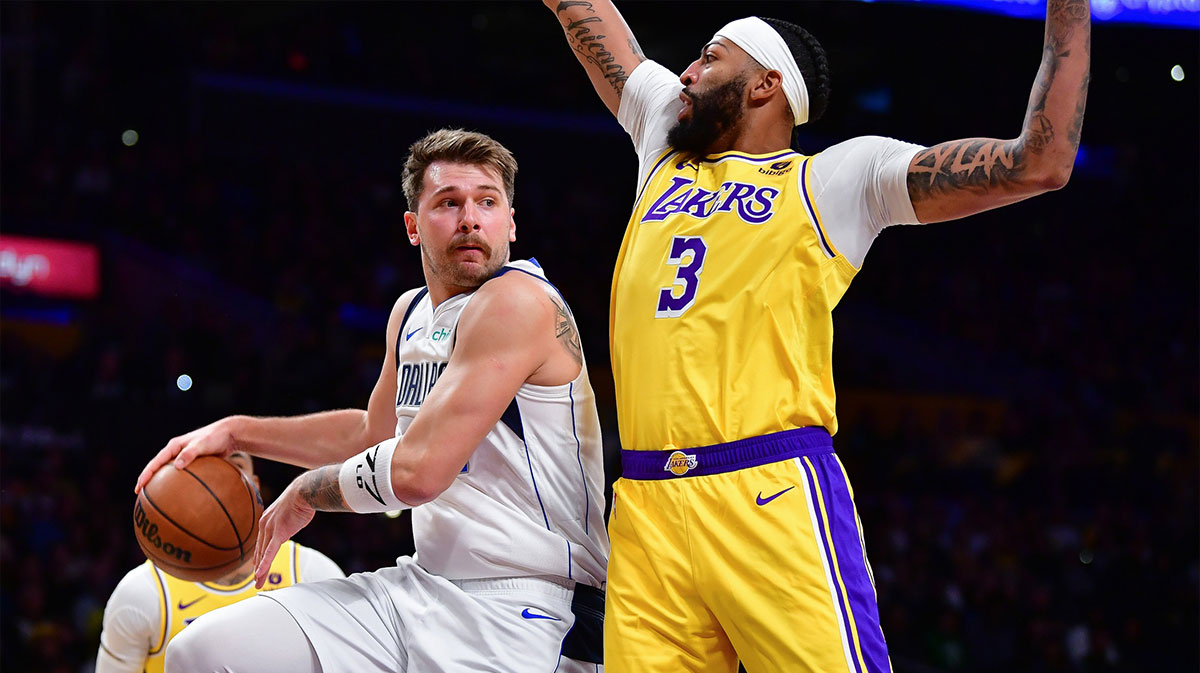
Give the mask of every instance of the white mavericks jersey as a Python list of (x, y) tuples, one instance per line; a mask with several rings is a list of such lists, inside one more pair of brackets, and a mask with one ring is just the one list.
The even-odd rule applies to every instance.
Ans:
[[(428, 571), (452, 580), (528, 576), (556, 576), (601, 588), (606, 575), (609, 544), (603, 518), (603, 451), (598, 415), (585, 364), (575, 381), (559, 386), (523, 385), (497, 424), (488, 432), (452, 485), (437, 498), (412, 510), (417, 562)], [(460, 316), (475, 292), (453, 296), (435, 308), (423, 289), (408, 309), (397, 338), (397, 437), (404, 434), (450, 359)], [(518, 260), (505, 265), (498, 273), (527, 273), (547, 283), (547, 290), (557, 293), (535, 260)]]

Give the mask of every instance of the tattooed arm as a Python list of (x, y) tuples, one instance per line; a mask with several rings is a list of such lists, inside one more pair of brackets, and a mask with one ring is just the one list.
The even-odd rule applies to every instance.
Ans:
[(1090, 13), (1088, 0), (1049, 0), (1042, 61), (1032, 92), (1020, 136), (1011, 140), (976, 138), (946, 142), (917, 153), (909, 167), (906, 186), (918, 219), (922, 223), (950, 220), (1016, 202), (1065, 185), (1071, 173), (1079, 143), (1089, 80), (1090, 42)]
[[(582, 353), (576, 324), (566, 304), (542, 282), (520, 273), (509, 273), (489, 281), (477, 291), (458, 321), (454, 348), (449, 362), (421, 405), (420, 410), (393, 450), (390, 465), (392, 495), (404, 504), (416, 506), (433, 500), (449, 487), (485, 436), (498, 422), (524, 383), (548, 386), (565, 384), (577, 378), (582, 368)], [(339, 476), (342, 464), (332, 464), (310, 470), (297, 477), (262, 516), (255, 553), (256, 579), (261, 588), (278, 547), (310, 522), (316, 511), (352, 511), (343, 493)]]
[(544, 4), (553, 11), (562, 26), (568, 42), (604, 103), (613, 115), (617, 114), (625, 82), (636, 67), (646, 59), (632, 33), (611, 0), (544, 0)]
[(412, 506), (431, 501), (449, 487), (480, 443), (498, 422), (524, 383), (547, 386), (566, 384), (580, 374), (579, 338), (568, 312), (549, 299), (544, 282), (522, 273), (507, 273), (484, 284), (474, 295), (459, 319), (451, 358), (393, 453), (390, 474), (395, 497)]
[(342, 495), (338, 479), (340, 464), (331, 464), (304, 472), (291, 483), (278, 498), (263, 514), (259, 522), (254, 554), (255, 578), (256, 587), (262, 588), (266, 582), (271, 565), (281, 545), (310, 523), (316, 511), (350, 511)]

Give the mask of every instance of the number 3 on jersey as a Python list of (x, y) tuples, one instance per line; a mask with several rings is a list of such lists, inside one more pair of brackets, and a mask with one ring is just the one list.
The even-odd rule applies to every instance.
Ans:
[[(699, 275), (702, 271), (708, 247), (701, 236), (675, 236), (672, 240), (667, 264), (678, 267), (672, 286), (660, 290), (655, 318), (673, 318), (681, 316), (694, 304), (699, 280)], [(675, 290), (679, 290), (679, 294), (675, 297)]]

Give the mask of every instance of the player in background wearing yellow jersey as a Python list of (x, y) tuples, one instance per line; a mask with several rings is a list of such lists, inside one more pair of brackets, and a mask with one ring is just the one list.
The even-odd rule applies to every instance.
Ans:
[[(193, 582), (175, 578), (148, 561), (128, 572), (112, 593), (105, 610), (95, 673), (163, 673), (166, 644), (186, 626), (199, 616), (257, 594), (253, 579), (254, 565), (251, 559), (219, 582)], [(278, 589), (296, 583), (346, 576), (337, 564), (320, 552), (289, 541), (281, 546), (272, 564), (264, 590)], [(236, 451), (227, 457), (258, 485), (251, 457), (244, 452)]]
[(751, 17), (726, 24), (700, 50), (700, 56), (679, 77), (645, 57), (611, 1), (546, 0), (603, 101), (633, 139), (640, 163), (636, 201), (613, 276), (610, 334), (622, 451), (622, 478), (615, 484), (604, 654), (610, 671), (734, 671), (739, 659), (751, 673), (782, 670), (861, 673), (891, 670), (850, 484), (831, 444), (836, 422), (831, 364), (833, 311), (882, 227), (957, 219), (1062, 187), (1072, 171), (1082, 123), (1090, 59), (1090, 14), (1087, 0), (1049, 0), (1042, 60), (1019, 137), (1008, 140), (971, 137), (924, 148), (884, 137), (857, 137), (808, 157), (792, 150), (794, 127), (821, 116), (831, 90), (825, 53), (811, 35), (793, 23)]

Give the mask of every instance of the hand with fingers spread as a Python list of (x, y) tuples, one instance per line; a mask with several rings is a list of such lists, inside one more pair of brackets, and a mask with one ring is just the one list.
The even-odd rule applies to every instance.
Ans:
[(183, 469), (197, 457), (203, 455), (212, 455), (226, 457), (235, 451), (234, 425), (237, 417), (227, 417), (182, 435), (172, 438), (150, 461), (143, 469), (138, 478), (135, 487), (135, 494), (140, 492), (160, 468), (173, 461), (176, 469)]
[(306, 501), (300, 490), (300, 478), (290, 484), (281, 495), (263, 514), (260, 520), (254, 555), (255, 579), (255, 586), (260, 589), (265, 585), (274, 558), (281, 545), (311, 522), (315, 513), (314, 507)]

